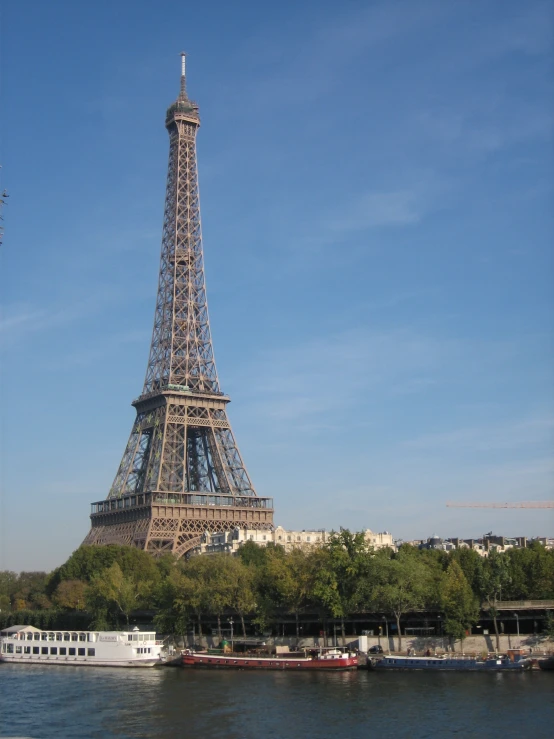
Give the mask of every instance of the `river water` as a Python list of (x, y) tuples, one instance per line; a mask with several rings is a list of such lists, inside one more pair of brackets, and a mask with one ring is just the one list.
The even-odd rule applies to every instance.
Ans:
[(22, 666), (5, 664), (0, 666), (0, 737), (29, 737), (36, 739), (110, 739), (114, 738), (185, 739), (341, 739), (446, 737), (539, 738), (554, 736), (554, 672), (511, 673), (376, 673), (361, 671), (334, 673), (301, 673), (191, 670), (178, 668), (140, 669)]

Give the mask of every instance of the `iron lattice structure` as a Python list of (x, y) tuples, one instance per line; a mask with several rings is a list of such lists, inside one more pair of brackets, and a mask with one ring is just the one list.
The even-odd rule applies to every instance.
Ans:
[(273, 529), (273, 505), (271, 499), (257, 496), (242, 459), (227, 417), (226, 406), (230, 398), (221, 392), (214, 359), (208, 314), (204, 270), (196, 151), (196, 137), (200, 122), (197, 104), (189, 100), (186, 89), (185, 58), (183, 53), (180, 94), (167, 111), (165, 123), (170, 140), (159, 279), (152, 339), (143, 392), (133, 403), (137, 414), (122, 460), (107, 499), (92, 504), (91, 529), (84, 544), (131, 544), (155, 553), (172, 552), (180, 557), (198, 544), (204, 531), (223, 531), (238, 527)]

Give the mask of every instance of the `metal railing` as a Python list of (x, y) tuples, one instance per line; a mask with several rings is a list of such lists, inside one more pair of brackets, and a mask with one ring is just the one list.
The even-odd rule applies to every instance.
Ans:
[(205, 493), (199, 492), (178, 493), (162, 492), (153, 492), (142, 494), (128, 495), (91, 503), (91, 514), (94, 515), (144, 506), (150, 506), (155, 504), (168, 505), (178, 505), (216, 507), (226, 507), (273, 510), (273, 499), (265, 497)]

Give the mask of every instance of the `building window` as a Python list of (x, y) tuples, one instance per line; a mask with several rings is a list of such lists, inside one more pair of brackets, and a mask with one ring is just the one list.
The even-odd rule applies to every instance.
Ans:
[(78, 648), (78, 656), (85, 656), (86, 652), (86, 649), (84, 648)]
[(37, 646), (33, 646), (33, 654), (39, 654), (39, 652), (40, 648)]
[(95, 655), (95, 648), (88, 648), (87, 651), (87, 656), (92, 657), (96, 656)]
[(57, 655), (58, 651), (58, 648), (56, 647), (51, 647), (50, 650), (50, 654), (53, 655)]
[(266, 538), (266, 535), (263, 535), (263, 539), (265, 542)]
[(60, 647), (59, 652), (60, 656), (64, 656), (67, 654), (67, 650), (66, 647)]
[(278, 539), (280, 542), (282, 540), (282, 536), (279, 536)]
[(307, 542), (310, 542), (311, 541), (311, 537), (309, 535), (307, 538)]
[(299, 536), (297, 536), (297, 541), (299, 542), (301, 541), (301, 537)]
[(76, 649), (72, 647), (68, 648), (69, 656), (75, 656), (76, 654)]
[(291, 541), (291, 536), (289, 536), (291, 535), (287, 536), (287, 541), (291, 542), (289, 541)]

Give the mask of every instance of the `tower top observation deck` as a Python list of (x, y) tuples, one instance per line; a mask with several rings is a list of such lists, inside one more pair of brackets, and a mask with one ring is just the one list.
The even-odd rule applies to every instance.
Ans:
[(185, 120), (200, 125), (199, 111), (199, 107), (196, 102), (189, 100), (186, 89), (186, 56), (185, 52), (181, 52), (181, 66), (180, 89), (179, 95), (176, 101), (167, 109), (166, 116), (166, 127), (170, 127), (176, 120)]

